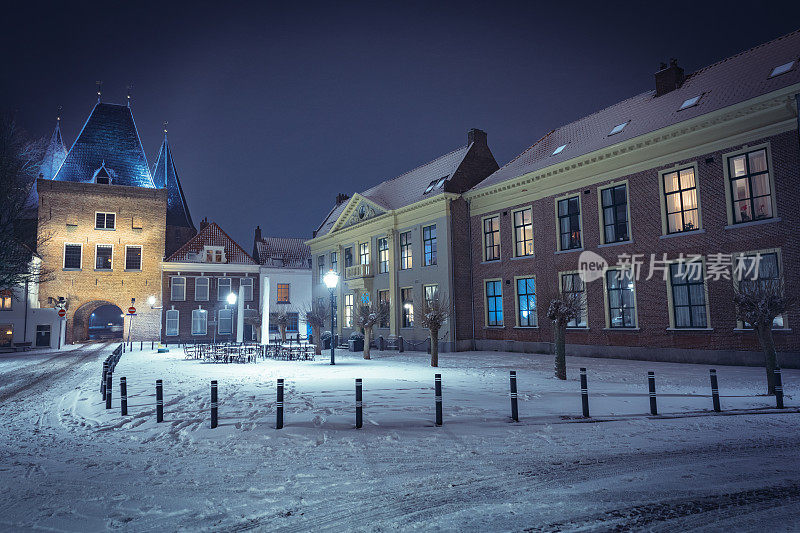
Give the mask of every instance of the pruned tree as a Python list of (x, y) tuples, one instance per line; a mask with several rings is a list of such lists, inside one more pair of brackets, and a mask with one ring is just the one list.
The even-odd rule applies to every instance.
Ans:
[(765, 356), (765, 367), (767, 376), (768, 394), (775, 395), (775, 380), (774, 371), (778, 366), (777, 355), (772, 330), (775, 319), (793, 309), (797, 306), (797, 300), (793, 293), (788, 293), (781, 279), (770, 279), (768, 280), (742, 280), (735, 289), (734, 302), (737, 319), (750, 326), (755, 330)]
[(375, 325), (379, 324), (387, 318), (389, 313), (389, 308), (387, 302), (377, 302), (370, 300), (369, 302), (359, 305), (355, 318), (355, 323), (356, 327), (363, 329), (364, 335), (363, 359), (370, 359), (370, 347), (372, 336), (372, 331)]
[[(34, 260), (37, 244), (37, 205), (29, 203), (44, 151), (42, 141), (31, 141), (18, 125), (13, 114), (0, 110), (0, 289), (14, 289), (25, 282), (40, 283), (49, 280), (49, 273), (41, 262)], [(38, 235), (39, 240), (44, 240), (46, 236)]]
[(321, 355), (322, 345), (322, 331), (329, 316), (330, 312), (329, 306), (326, 299), (322, 298), (315, 301), (305, 306), (302, 312), (305, 321), (311, 327), (313, 336), (315, 343), (315, 351), (316, 355)]
[(270, 313), (270, 321), (277, 325), (281, 339), (281, 342), (285, 343), (287, 339), (287, 326), (289, 325), (291, 308), (285, 306), (281, 306), (274, 311)]
[(423, 312), (420, 318), (419, 323), (423, 328), (428, 329), (430, 335), (431, 351), (431, 367), (438, 367), (438, 359), (439, 351), (438, 346), (439, 336), (439, 332), (450, 316), (451, 312), (449, 303), (445, 297), (437, 297), (429, 301), (424, 299), (423, 306)]
[(250, 325), (255, 333), (256, 338), (256, 342), (261, 343), (261, 334), (262, 318), (261, 314), (254, 310), (249, 310), (253, 312), (245, 314), (244, 323)]
[(581, 293), (575, 292), (570, 292), (566, 293), (561, 293), (559, 297), (552, 300), (547, 313), (547, 318), (553, 321), (555, 346), (555, 353), (554, 372), (557, 379), (566, 380), (565, 338), (566, 334), (566, 329), (569, 322), (582, 316), (584, 305)]

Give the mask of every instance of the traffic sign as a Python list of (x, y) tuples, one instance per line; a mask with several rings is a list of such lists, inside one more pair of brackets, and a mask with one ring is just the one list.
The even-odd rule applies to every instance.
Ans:
[(134, 306), (130, 306), (128, 309), (128, 313), (132, 315), (136, 314), (136, 309)]
[(62, 308), (58, 310), (58, 315), (60, 318), (64, 318), (66, 315), (66, 313), (65, 309)]

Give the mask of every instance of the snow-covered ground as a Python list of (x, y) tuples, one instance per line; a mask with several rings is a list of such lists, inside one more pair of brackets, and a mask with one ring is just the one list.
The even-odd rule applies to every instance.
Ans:
[[(93, 530), (411, 530), (485, 530), (738, 529), (797, 530), (800, 526), (800, 433), (796, 399), (800, 393), (800, 371), (784, 370), (787, 411), (774, 411), (774, 398), (764, 396), (764, 369), (717, 366), (724, 413), (713, 414), (707, 366), (568, 357), (568, 381), (553, 379), (551, 356), (489, 352), (441, 354), (439, 370), (429, 367), (426, 353), (373, 352), (373, 361), (337, 351), (337, 366), (330, 367), (325, 356), (313, 362), (266, 361), (255, 364), (209, 364), (185, 359), (179, 350), (164, 354), (136, 350), (123, 355), (114, 375), (113, 410), (106, 410), (99, 394), (101, 361), (113, 348), (90, 345), (56, 358), (21, 354), (0, 357), (0, 529)], [(593, 424), (582, 420), (577, 368), (587, 367)], [(354, 430), (354, 378), (364, 379), (364, 428)], [(520, 423), (510, 422), (509, 369), (518, 371)], [(276, 378), (285, 378), (285, 429), (275, 430)], [(444, 426), (434, 427), (434, 373), (442, 373)], [(660, 417), (649, 417), (646, 371), (655, 370)], [(219, 381), (220, 427), (210, 429), (210, 382)], [(165, 381), (165, 423), (155, 422), (155, 379)], [(121, 376), (128, 378), (129, 415), (120, 416), (118, 383)]]

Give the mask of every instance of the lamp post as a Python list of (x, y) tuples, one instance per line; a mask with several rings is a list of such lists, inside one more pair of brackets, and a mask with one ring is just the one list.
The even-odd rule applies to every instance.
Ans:
[[(234, 306), (236, 302), (237, 298), (236, 293), (230, 292), (227, 296), (226, 300), (229, 305)], [(231, 320), (231, 330), (230, 334), (232, 339), (234, 328), (234, 322), (233, 317), (235, 313), (235, 306), (232, 311)]]
[(334, 292), (339, 281), (339, 276), (333, 269), (324, 275), (323, 281), (329, 290), (330, 294), (331, 320), (330, 360), (331, 360), (330, 364), (335, 366), (335, 359), (334, 352), (335, 354), (334, 339), (334, 321), (335, 313)]

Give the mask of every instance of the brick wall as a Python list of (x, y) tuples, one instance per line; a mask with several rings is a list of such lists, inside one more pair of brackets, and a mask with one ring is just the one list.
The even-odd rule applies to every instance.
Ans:
[[(136, 299), (137, 315), (130, 330), (131, 319), (125, 318), (125, 335), (137, 340), (157, 340), (160, 310), (151, 310), (147, 302), (149, 296), (160, 296), (160, 262), (163, 258), (166, 210), (166, 190), (88, 183), (59, 182), (39, 179), (37, 185), (40, 199), (38, 232), (40, 237), (39, 251), (45, 268), (52, 271), (52, 280), (42, 284), (39, 295), (41, 307), (53, 307), (50, 298), (66, 297), (68, 302), (66, 332), (67, 343), (85, 339), (88, 317), (94, 309), (107, 303), (114, 304), (126, 313), (132, 298)], [(82, 243), (82, 268), (78, 270), (63, 270), (64, 243)], [(109, 271), (95, 270), (95, 244), (113, 244), (113, 269)], [(125, 271), (125, 245), (142, 245), (141, 271)], [(115, 230), (95, 230), (95, 215), (96, 211), (116, 213)]]
[[(796, 290), (800, 281), (800, 250), (797, 237), (800, 215), (797, 193), (800, 182), (800, 157), (797, 131), (791, 131), (747, 144), (751, 147), (768, 141), (771, 150), (778, 221), (726, 229), (728, 222), (726, 195), (729, 191), (723, 169), (724, 155), (739, 150), (740, 146), (669, 164), (697, 164), (703, 233), (663, 238), (659, 172), (668, 167), (659, 167), (614, 180), (628, 180), (632, 243), (600, 248), (600, 226), (598, 208), (598, 184), (575, 191), (581, 196), (583, 248), (598, 253), (613, 265), (620, 253), (644, 253), (649, 264), (650, 253), (675, 257), (680, 253), (729, 253), (774, 248), (781, 248), (781, 266), (787, 286)], [(474, 279), (473, 288), (478, 346), (508, 349), (511, 340), (532, 350), (546, 350), (553, 339), (551, 323), (544, 317), (549, 302), (558, 290), (558, 272), (577, 270), (579, 251), (556, 253), (555, 197), (551, 196), (533, 202), (534, 258), (511, 259), (513, 250), (512, 211), (527, 204), (499, 209), (501, 224), (501, 262), (482, 263), (482, 216), (471, 216)], [(751, 331), (738, 331), (732, 303), (734, 288), (732, 280), (707, 281), (711, 331), (667, 331), (670, 324), (666, 282), (659, 277), (650, 281), (640, 280), (635, 284), (639, 331), (611, 331), (606, 328), (606, 313), (602, 280), (587, 283), (588, 330), (570, 330), (566, 342), (577, 347), (572, 353), (627, 357), (655, 357), (679, 360), (692, 359), (691, 350), (722, 350), (730, 360), (756, 362), (760, 345)], [(539, 328), (515, 328), (515, 295), (514, 276), (536, 275)], [(485, 328), (485, 308), (484, 279), (502, 277), (504, 328)], [(777, 349), (790, 356), (783, 364), (797, 364), (800, 336), (794, 331), (775, 331)], [(788, 316), (788, 328), (799, 328), (800, 314), (796, 310)], [(666, 349), (656, 356), (652, 349)]]

